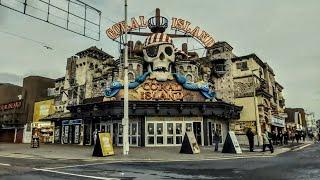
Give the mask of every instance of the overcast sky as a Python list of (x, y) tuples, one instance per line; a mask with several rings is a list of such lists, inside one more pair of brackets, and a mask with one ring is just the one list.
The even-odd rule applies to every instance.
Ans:
[[(239, 56), (255, 53), (272, 67), (275, 72), (277, 81), (285, 87), (284, 92), (287, 107), (302, 107), (309, 111), (313, 111), (320, 119), (320, 53), (319, 49), (320, 35), (320, 1), (316, 0), (271, 0), (265, 1), (247, 0), (140, 0), (128, 0), (129, 17), (136, 17), (140, 15), (151, 16), (155, 8), (160, 7), (162, 15), (169, 17), (178, 17), (189, 20), (194, 25), (198, 25), (212, 35), (216, 41), (227, 41), (234, 49), (234, 53)], [(94, 45), (117, 57), (117, 44), (109, 39), (104, 33), (105, 29), (111, 26), (113, 21), (121, 21), (123, 14), (123, 0), (85, 0), (83, 1), (102, 11), (101, 41), (94, 41), (43, 22), (7, 9), (0, 6), (0, 82), (21, 83), (21, 78), (27, 75), (38, 75), (56, 78), (64, 76), (67, 58), (82, 50)], [(49, 45), (53, 50), (45, 49), (41, 43)], [(19, 35), (20, 37), (10, 35), (3, 32), (8, 32)]]

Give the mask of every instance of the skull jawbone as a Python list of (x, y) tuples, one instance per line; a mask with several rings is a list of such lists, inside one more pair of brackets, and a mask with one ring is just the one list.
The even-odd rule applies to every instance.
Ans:
[(161, 82), (169, 80), (173, 80), (173, 76), (172, 73), (168, 72), (152, 72), (150, 78), (151, 79), (156, 79), (158, 81), (163, 81)]

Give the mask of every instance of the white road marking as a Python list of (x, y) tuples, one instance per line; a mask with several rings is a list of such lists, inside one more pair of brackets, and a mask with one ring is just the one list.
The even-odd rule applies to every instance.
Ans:
[(300, 147), (293, 150), (291, 151), (298, 151), (311, 145), (312, 144), (308, 144), (304, 145)]
[(163, 162), (185, 162), (204, 161), (223, 160), (241, 159), (250, 158), (267, 158), (274, 157), (274, 155), (256, 155), (254, 156), (232, 156), (211, 158), (201, 159), (193, 159), (175, 160), (164, 160), (160, 159), (156, 160), (155, 159), (151, 160), (124, 160), (112, 160), (107, 162), (95, 163), (88, 164), (74, 165), (64, 166), (49, 168), (43, 168), (46, 170), (64, 169), (68, 168), (83, 167), (95, 165), (104, 165), (115, 163), (144, 163)]
[(12, 165), (8, 164), (0, 163), (1, 166), (10, 166)]
[(42, 169), (32, 168), (35, 170), (40, 171), (53, 173), (66, 175), (70, 176), (74, 176), (86, 178), (96, 179), (105, 180), (119, 180), (116, 178), (111, 178), (101, 177), (93, 176), (85, 175), (70, 173), (65, 172), (57, 171), (46, 169)]

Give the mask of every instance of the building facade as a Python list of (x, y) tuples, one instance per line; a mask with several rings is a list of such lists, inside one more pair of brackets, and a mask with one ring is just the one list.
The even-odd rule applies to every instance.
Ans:
[(251, 128), (257, 135), (255, 140), (261, 144), (261, 132), (265, 130), (278, 132), (285, 130), (285, 115), (284, 111), (285, 101), (282, 92), (283, 88), (275, 79), (275, 74), (271, 67), (266, 63), (264, 63), (256, 54), (251, 54), (244, 56), (232, 58), (232, 71), (234, 87), (234, 102), (236, 105), (243, 106), (243, 109), (240, 120), (231, 124), (232, 128), (238, 136), (240, 143), (248, 143), (245, 134), (248, 128)]
[(0, 85), (0, 108), (0, 141), (7, 142), (17, 142), (15, 143), (27, 142), (25, 143), (31, 142), (31, 135), (32, 129), (31, 125), (33, 121), (34, 103), (39, 99), (47, 97), (48, 93), (47, 89), (54, 87), (54, 81), (48, 78), (37, 76), (28, 76), (23, 79), (23, 85), (22, 87), (10, 84), (4, 84)]
[(164, 32), (165, 28), (154, 25), (149, 27), (151, 31), (143, 43), (139, 41), (128, 41), (128, 67), (124, 67), (123, 60), (123, 48), (119, 59), (115, 59), (100, 49), (93, 47), (80, 52), (68, 59), (65, 77), (56, 80), (56, 99), (55, 104), (57, 112), (44, 119), (50, 119), (55, 122), (55, 134), (59, 134), (55, 142), (65, 144), (91, 145), (93, 141), (93, 133), (97, 131), (110, 133), (113, 139), (113, 144), (120, 147), (123, 142), (123, 129), (122, 125), (123, 109), (123, 86), (124, 68), (128, 68), (129, 88), (129, 114), (130, 118), (129, 129), (129, 141), (131, 146), (177, 146), (181, 145), (185, 132), (192, 131), (200, 145), (211, 145), (214, 131), (219, 132), (222, 143), (228, 133), (230, 120), (238, 120), (242, 107), (231, 104), (233, 97), (233, 92), (226, 83), (233, 83), (231, 72), (232, 47), (223, 42), (209, 48), (205, 56), (201, 57), (195, 52), (189, 52), (186, 44), (182, 44), (181, 50), (177, 49), (172, 38)]
[(306, 121), (305, 112), (303, 108), (285, 108), (285, 111), (287, 115), (288, 115), (286, 119), (285, 118), (287, 129), (290, 131), (305, 131), (306, 129)]

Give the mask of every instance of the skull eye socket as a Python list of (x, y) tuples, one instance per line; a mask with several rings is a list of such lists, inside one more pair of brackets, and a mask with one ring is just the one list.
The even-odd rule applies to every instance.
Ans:
[(158, 53), (158, 46), (148, 46), (150, 47), (146, 47), (146, 52), (149, 57), (156, 57)]
[(165, 53), (169, 56), (171, 56), (173, 52), (172, 48), (170, 47), (166, 47), (165, 49)]

